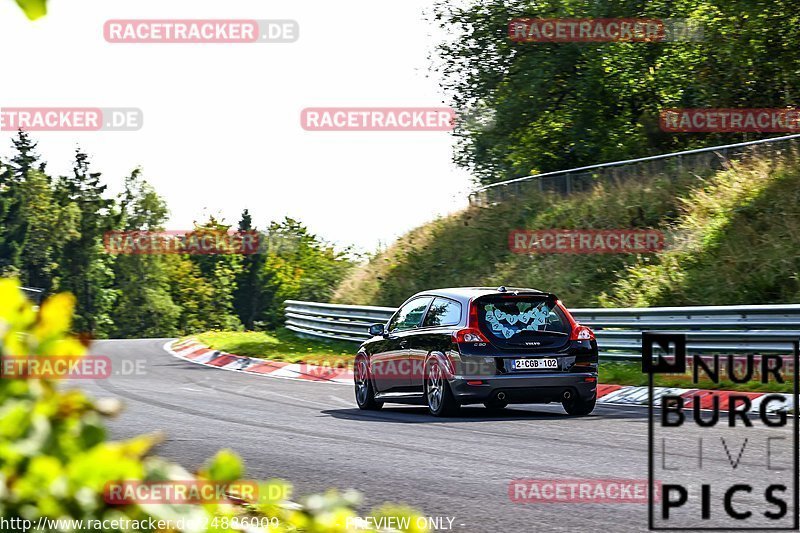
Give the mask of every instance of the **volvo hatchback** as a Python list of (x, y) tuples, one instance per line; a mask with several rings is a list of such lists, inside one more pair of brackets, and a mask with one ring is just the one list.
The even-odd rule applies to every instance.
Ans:
[(385, 324), (374, 324), (368, 330), (373, 337), (360, 346), (355, 361), (354, 375), (356, 400), (360, 409), (379, 410), (385, 402), (427, 405), (431, 414), (437, 416), (453, 416), (461, 405), (483, 403), (487, 408), (500, 409), (511, 403), (541, 403), (560, 402), (569, 415), (588, 415), (595, 408), (598, 371), (598, 349), (594, 333), (587, 327), (579, 325), (555, 295), (533, 289), (499, 287), (495, 288), (452, 288), (421, 292), (408, 299)]

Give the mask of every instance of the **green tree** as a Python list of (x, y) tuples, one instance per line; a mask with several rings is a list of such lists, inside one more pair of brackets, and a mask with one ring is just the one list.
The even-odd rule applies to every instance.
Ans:
[(165, 259), (167, 266), (168, 283), (172, 300), (180, 309), (177, 325), (177, 335), (183, 335), (197, 333), (213, 328), (213, 323), (215, 319), (214, 312), (215, 288), (203, 275), (198, 266), (185, 255), (173, 255)]
[[(17, 276), (27, 285), (73, 293), (77, 303), (74, 323), (77, 330), (98, 337), (140, 337), (190, 334), (210, 329), (234, 330), (276, 326), (281, 325), (283, 301), (292, 298), (327, 300), (353, 263), (347, 250), (341, 252), (306, 229), (299, 221), (291, 219), (271, 223), (261, 235), (259, 254), (241, 254), (237, 248), (211, 255), (190, 247), (186, 253), (164, 255), (119, 253), (111, 247), (104, 250), (104, 235), (111, 230), (130, 232), (161, 232), (168, 217), (167, 205), (136, 168), (125, 180), (123, 192), (115, 200), (104, 197), (107, 191), (100, 172), (95, 172), (86, 153), (77, 149), (72, 173), (53, 181), (45, 172), (45, 165), (36, 151), (36, 145), (24, 131), (14, 139), (15, 152), (9, 162), (0, 162), (0, 274)], [(230, 232), (231, 226), (211, 216), (204, 223), (195, 223), (189, 238), (215, 237)], [(249, 211), (244, 210), (237, 230), (256, 232)]]
[[(114, 275), (117, 300), (112, 312), (114, 337), (126, 337), (167, 336), (175, 334), (181, 309), (171, 299), (167, 258), (160, 255), (123, 254), (116, 257), (114, 264)], [(136, 168), (125, 180), (124, 191), (120, 194), (117, 213), (118, 227), (124, 231), (161, 231), (168, 214), (166, 203), (141, 176), (141, 169)]]
[(4, 271), (18, 271), (20, 278), (24, 284), (48, 290), (52, 288), (58, 256), (66, 240), (76, 236), (77, 211), (73, 208), (61, 206), (56, 200), (50, 178), (45, 172), (45, 163), (41, 161), (36, 149), (36, 145), (24, 131), (20, 131), (13, 141), (15, 153), (0, 175), (0, 188), (3, 192), (3, 219), (0, 225), (3, 230), (1, 257)]
[(227, 234), (230, 230), (230, 226), (210, 216), (207, 221), (201, 224), (195, 223), (192, 236), (201, 239), (206, 235), (217, 241), (213, 248), (221, 248), (215, 251), (226, 253), (193, 253), (188, 255), (189, 259), (198, 267), (201, 274), (213, 288), (215, 293), (204, 321), (208, 324), (207, 329), (241, 329), (241, 324), (234, 310), (234, 295), (236, 288), (236, 277), (241, 268), (242, 258), (234, 246), (227, 250), (217, 239), (218, 235)]
[[(236, 276), (236, 289), (234, 293), (234, 308), (238, 317), (247, 330), (253, 330), (257, 319), (264, 309), (264, 286), (263, 271), (267, 250), (267, 236), (259, 233), (259, 253), (244, 255), (241, 262), (241, 267)], [(248, 210), (244, 209), (238, 227), (239, 232), (247, 232), (256, 231), (252, 224), (252, 218)]]
[(80, 213), (76, 237), (65, 242), (59, 261), (59, 289), (71, 292), (77, 299), (75, 326), (79, 331), (86, 331), (95, 336), (104, 336), (111, 324), (110, 311), (114, 301), (112, 259), (108, 254), (103, 253), (102, 240), (104, 233), (112, 229), (113, 223), (111, 212), (113, 201), (102, 197), (108, 187), (100, 183), (101, 173), (90, 171), (90, 162), (87, 154), (77, 149), (72, 176), (62, 176), (57, 182), (55, 188), (59, 204), (65, 208), (73, 207)]
[(16, 197), (17, 193), (14, 182), (9, 179), (12, 175), (10, 164), (0, 161), (0, 274), (18, 273), (18, 268), (24, 235), (19, 233), (25, 229), (17, 223), (20, 203)]
[(348, 250), (338, 251), (331, 245), (310, 232), (303, 224), (294, 219), (288, 217), (280, 222), (272, 222), (267, 231), (269, 246), (261, 276), (264, 285), (265, 305), (262, 315), (263, 325), (270, 327), (276, 327), (283, 323), (284, 301), (288, 299), (300, 299), (320, 301), (329, 301), (339, 283), (354, 266)]
[[(485, 183), (536, 173), (745, 139), (746, 134), (667, 134), (659, 128), (659, 113), (663, 108), (708, 107), (780, 107), (796, 105), (800, 92), (800, 56), (795, 52), (800, 41), (800, 14), (795, 1), (747, 2), (736, 0), (539, 0), (490, 0), (465, 4), (451, 0), (439, 0), (433, 18), (454, 36), (440, 46), (436, 67), (442, 74), (452, 106), (464, 112), (478, 112), (485, 120), (465, 120), (456, 130), (459, 141), (455, 156), (457, 163), (471, 170)], [(703, 28), (703, 41), (639, 43), (515, 43), (508, 38), (508, 22), (517, 17), (544, 18), (684, 18)]]
[(28, 173), (39, 159), (38, 155), (35, 150), (36, 146), (24, 131), (19, 131), (17, 138), (11, 139), (15, 150), (15, 154), (10, 162), (0, 164), (0, 230), (2, 234), (0, 241), (0, 271), (5, 273), (18, 272), (21, 265), (21, 255), (28, 231), (28, 225), (22, 214), (23, 200), (21, 196), (23, 185), (27, 179)]

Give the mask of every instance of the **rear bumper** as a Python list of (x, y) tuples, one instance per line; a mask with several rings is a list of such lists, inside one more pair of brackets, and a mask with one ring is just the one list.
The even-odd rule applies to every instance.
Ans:
[[(596, 395), (597, 379), (597, 373), (588, 372), (584, 373), (554, 373), (547, 373), (504, 375), (470, 378), (457, 377), (450, 380), (451, 390), (458, 401), (463, 404), (474, 403), (480, 403), (494, 399), (502, 392), (505, 396), (504, 401), (511, 403), (537, 403), (558, 402), (562, 401), (565, 392), (569, 391), (572, 397), (576, 396), (584, 400), (590, 400)], [(468, 381), (478, 381), (482, 384), (469, 384)], [(587, 378), (594, 378), (594, 381), (586, 381)]]

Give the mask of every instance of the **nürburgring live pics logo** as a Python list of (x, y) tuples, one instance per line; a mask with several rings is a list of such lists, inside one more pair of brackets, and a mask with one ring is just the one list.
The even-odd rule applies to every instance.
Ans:
[[(724, 379), (741, 384), (758, 382), (762, 385), (793, 381), (793, 394), (723, 393), (701, 398), (696, 391), (660, 388), (654, 394), (654, 374), (682, 374), (687, 372), (687, 342), (685, 334), (645, 332), (642, 338), (642, 367), (649, 380), (648, 474), (650, 495), (648, 521), (650, 530), (683, 530), (752, 531), (797, 530), (800, 523), (798, 512), (798, 421), (795, 409), (798, 404), (798, 381), (788, 374), (789, 358), (781, 354), (762, 355), (757, 359), (752, 353), (744, 357), (744, 364), (735, 365), (733, 355), (726, 356), (727, 364), (721, 368), (719, 355), (709, 356), (690, 354), (692, 387), (697, 388), (701, 378), (718, 384)], [(798, 368), (799, 341), (787, 337), (785, 345), (793, 347), (793, 372)], [(660, 498), (656, 500), (652, 497), (656, 483), (660, 486)], [(770, 338), (773, 350), (777, 339)], [(761, 341), (752, 344), (768, 347)], [(655, 405), (662, 406), (656, 414)]]

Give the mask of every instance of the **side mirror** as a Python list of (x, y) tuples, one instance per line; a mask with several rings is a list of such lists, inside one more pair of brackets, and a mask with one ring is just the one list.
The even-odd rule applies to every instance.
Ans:
[(379, 324), (374, 324), (369, 327), (369, 331), (370, 335), (375, 336), (384, 335), (385, 329), (385, 327), (383, 323), (377, 323)]

